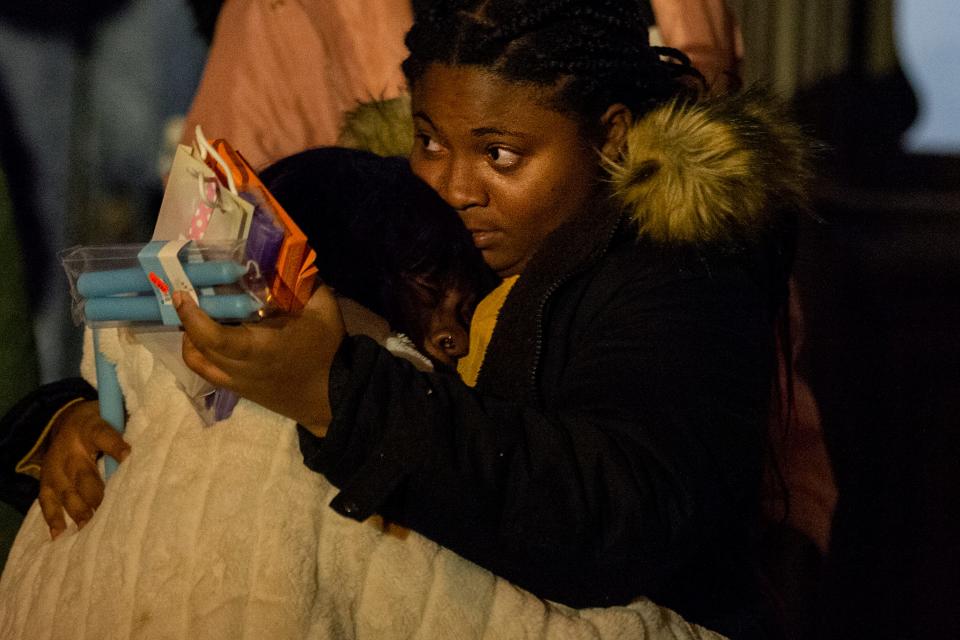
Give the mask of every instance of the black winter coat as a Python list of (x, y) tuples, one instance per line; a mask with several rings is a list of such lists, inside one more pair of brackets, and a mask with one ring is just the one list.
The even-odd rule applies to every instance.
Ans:
[(617, 219), (596, 246), (558, 236), (521, 277), (504, 305), (475, 390), (451, 376), (419, 374), (366, 338), (346, 339), (330, 373), (334, 420), (325, 439), (300, 431), (305, 464), (324, 474), (342, 490), (332, 506), (357, 520), (376, 512), (417, 531), (542, 597), (577, 607), (622, 604), (643, 594), (695, 621), (719, 630), (748, 609), (753, 568), (749, 552), (756, 512), (773, 340), (764, 293), (737, 259), (638, 243)]
[[(341, 489), (331, 506), (358, 521), (374, 513), (411, 528), (542, 597), (577, 607), (622, 604), (644, 595), (698, 623), (736, 638), (760, 637), (758, 588), (753, 553), (774, 353), (773, 310), (785, 291), (788, 224), (771, 212), (791, 210), (802, 190), (803, 160), (794, 128), (749, 105), (752, 95), (739, 102), (666, 108), (636, 125), (625, 165), (613, 171), (615, 199), (599, 199), (597, 210), (583, 212), (546, 239), (503, 304), (475, 389), (453, 376), (418, 373), (366, 338), (346, 338), (333, 363), (329, 388), (334, 417), (325, 439), (300, 429), (303, 460)], [(723, 143), (741, 147), (715, 149), (720, 164), (700, 173), (704, 156), (682, 143), (666, 151), (650, 141), (706, 120), (725, 128)], [(668, 211), (695, 178), (716, 182), (703, 185), (715, 208), (705, 215), (696, 202)], [(758, 163), (742, 175), (744, 157)], [(699, 140), (709, 149), (715, 138)], [(663, 193), (679, 183), (679, 193)]]

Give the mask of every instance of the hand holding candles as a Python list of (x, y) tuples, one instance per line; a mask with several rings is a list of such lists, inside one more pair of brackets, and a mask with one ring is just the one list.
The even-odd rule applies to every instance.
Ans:
[(265, 320), (259, 323), (228, 326), (217, 323), (188, 297), (179, 292), (173, 293), (173, 300), (184, 329), (183, 359), (190, 368), (215, 386), (227, 388), (269, 409), (292, 418), (318, 436), (324, 436), (331, 414), (328, 395), (328, 381), (331, 364), (345, 334), (342, 316), (332, 292), (326, 287), (319, 287), (312, 296), (301, 314), (295, 317), (284, 316)]

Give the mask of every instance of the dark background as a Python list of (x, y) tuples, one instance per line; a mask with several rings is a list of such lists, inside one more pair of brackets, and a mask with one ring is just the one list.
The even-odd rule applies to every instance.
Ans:
[[(923, 105), (901, 68), (896, 47), (879, 52), (886, 62), (877, 65), (876, 43), (893, 41), (885, 32), (896, 25), (882, 19), (882, 3), (850, 2), (845, 43), (846, 63), (839, 74), (826, 74), (794, 93), (797, 115), (831, 149), (823, 156), (815, 203), (816, 219), (807, 219), (802, 226), (796, 277), (804, 314), (806, 339), (798, 365), (817, 397), (839, 494), (830, 548), (811, 615), (816, 619), (817, 638), (960, 638), (960, 385), (960, 148), (947, 155), (909, 154), (902, 149), (901, 138)], [(960, 37), (960, 18), (943, 16), (955, 24)]]

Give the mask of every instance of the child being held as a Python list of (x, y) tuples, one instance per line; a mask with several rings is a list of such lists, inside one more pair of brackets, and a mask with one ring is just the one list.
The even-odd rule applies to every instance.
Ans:
[[(393, 331), (406, 336), (435, 363), (451, 368), (466, 352), (470, 317), (477, 302), (500, 281), (484, 261), (458, 216), (434, 191), (413, 175), (405, 158), (383, 158), (367, 152), (338, 148), (318, 148), (287, 157), (264, 170), (260, 177), (307, 236), (317, 255), (316, 263), (321, 279), (343, 297), (353, 300), (383, 318)], [(341, 306), (351, 333), (368, 333), (350, 325), (357, 319), (352, 304)], [(382, 337), (382, 326), (374, 337)]]

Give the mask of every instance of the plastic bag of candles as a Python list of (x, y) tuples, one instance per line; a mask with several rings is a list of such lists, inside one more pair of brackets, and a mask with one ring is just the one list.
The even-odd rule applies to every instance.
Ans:
[(267, 279), (274, 268), (273, 264), (263, 265), (246, 250), (248, 243), (239, 241), (201, 245), (194, 241), (156, 241), (144, 244), (75, 247), (62, 253), (61, 259), (70, 283), (73, 319), (78, 324), (85, 323), (92, 326), (179, 326), (179, 319), (172, 305), (172, 293), (178, 290), (194, 297), (200, 307), (216, 320), (223, 322), (254, 322), (277, 310), (271, 303)]

